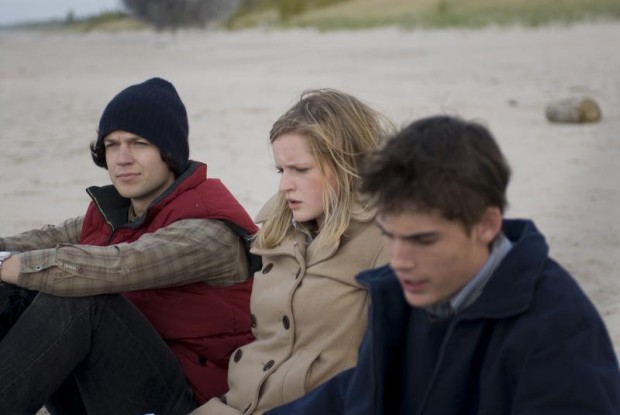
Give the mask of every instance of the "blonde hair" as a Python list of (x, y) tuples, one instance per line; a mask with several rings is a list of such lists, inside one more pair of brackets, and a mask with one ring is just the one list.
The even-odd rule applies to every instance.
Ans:
[[(309, 148), (317, 164), (325, 183), (324, 190), (324, 220), (314, 243), (318, 246), (336, 244), (349, 226), (352, 215), (365, 212), (370, 208), (362, 200), (359, 192), (360, 182), (358, 170), (366, 155), (377, 149), (391, 124), (386, 118), (353, 96), (332, 89), (305, 90), (298, 102), (275, 122), (270, 133), (271, 144), (281, 135), (295, 133), (306, 137)], [(270, 214), (255, 239), (255, 247), (266, 249), (272, 248), (280, 244), (292, 226), (292, 211), (288, 208), (284, 195), (279, 193), (276, 207)], [(307, 234), (313, 234), (313, 223), (297, 223), (298, 227)], [(332, 187), (326, 179), (328, 168), (332, 172), (336, 182), (336, 187)], [(353, 212), (358, 204), (362, 211)]]

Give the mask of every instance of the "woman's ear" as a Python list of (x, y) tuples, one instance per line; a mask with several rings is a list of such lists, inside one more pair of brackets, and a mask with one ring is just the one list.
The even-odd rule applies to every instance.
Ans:
[(477, 238), (483, 243), (487, 245), (491, 243), (497, 236), (500, 233), (503, 219), (501, 210), (495, 206), (488, 206), (485, 210), (479, 222), (474, 227)]

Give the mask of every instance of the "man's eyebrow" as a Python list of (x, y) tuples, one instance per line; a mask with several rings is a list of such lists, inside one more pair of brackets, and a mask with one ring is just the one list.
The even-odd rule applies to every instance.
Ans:
[(422, 232), (409, 235), (404, 235), (399, 238), (401, 238), (407, 240), (421, 240), (435, 237), (440, 233), (436, 231), (429, 231), (427, 232)]
[[(148, 141), (142, 137), (138, 136), (130, 136), (125, 138), (124, 139), (124, 140), (129, 142), (133, 142), (141, 140)], [(118, 142), (123, 141), (123, 138), (107, 137), (106, 136), (103, 140), (104, 142), (108, 141), (111, 142)]]
[[(415, 233), (407, 235), (400, 235), (396, 236), (400, 239), (409, 240), (418, 240), (436, 236), (440, 233), (437, 231), (427, 231), (423, 232)], [(391, 237), (395, 237), (394, 234), (384, 229), (378, 221), (374, 221), (383, 234)]]

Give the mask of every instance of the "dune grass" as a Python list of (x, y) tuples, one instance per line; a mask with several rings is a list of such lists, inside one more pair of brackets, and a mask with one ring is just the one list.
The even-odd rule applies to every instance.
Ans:
[(620, 20), (620, 1), (616, 0), (350, 0), (326, 6), (312, 8), (297, 14), (291, 14), (283, 19), (276, 6), (258, 11), (238, 14), (229, 22), (229, 27), (275, 26), (284, 27), (312, 27), (324, 30), (351, 29), (361, 29), (385, 26), (396, 26), (404, 28), (431, 28), (462, 27), (475, 28), (493, 25), (521, 25), (533, 27), (554, 23), (570, 23), (592, 20)]
[[(480, 28), (493, 25), (501, 26), (518, 25), (533, 27), (555, 24), (567, 24), (586, 21), (620, 20), (620, 0), (245, 0), (238, 12), (224, 22), (214, 23), (215, 27), (224, 27), (232, 30), (256, 27), (279, 28), (316, 28), (320, 30), (364, 29), (391, 26), (407, 29), (424, 28)], [(94, 30), (107, 31), (140, 30), (148, 28), (148, 24), (136, 20), (123, 12), (112, 12), (90, 17), (85, 19), (47, 22), (24, 25), (21, 27), (67, 29), (86, 32)]]

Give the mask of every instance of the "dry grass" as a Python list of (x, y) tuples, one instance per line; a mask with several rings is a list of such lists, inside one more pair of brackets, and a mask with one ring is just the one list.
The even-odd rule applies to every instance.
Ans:
[(308, 11), (292, 18), (282, 25), (287, 26), (309, 26), (324, 29), (338, 29), (365, 28), (392, 25), (408, 28), (419, 27), (480, 27), (495, 24), (499, 25), (518, 24), (529, 26), (536, 26), (556, 22), (568, 23), (578, 21), (597, 19), (620, 19), (620, 2), (616, 0), (414, 0), (352, 0), (322, 8)]
[[(248, 11), (241, 11), (224, 23), (230, 30), (253, 27), (281, 28), (294, 27), (313, 27), (322, 30), (355, 29), (363, 29), (387, 26), (395, 26), (407, 29), (418, 28), (441, 28), (458, 27), (477, 28), (494, 25), (502, 26), (519, 25), (531, 27), (559, 23), (570, 23), (597, 20), (620, 20), (620, 0), (349, 0), (327, 6), (311, 8), (304, 12), (282, 19), (275, 4)], [(81, 31), (101, 30), (108, 31), (142, 30), (149, 26), (119, 13), (104, 13), (100, 15), (78, 21), (44, 23), (44, 27), (56, 27)]]

